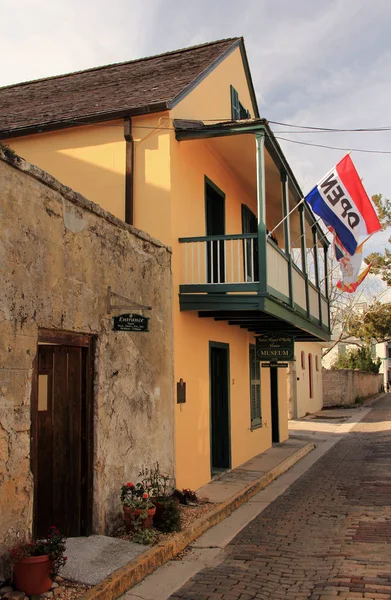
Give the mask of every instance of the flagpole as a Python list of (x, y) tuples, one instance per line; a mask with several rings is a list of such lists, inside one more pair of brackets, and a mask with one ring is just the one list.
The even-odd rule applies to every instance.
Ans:
[(305, 198), (302, 198), (298, 204), (288, 213), (284, 217), (271, 231), (267, 233), (267, 236), (271, 236), (276, 229), (286, 220), (288, 216), (292, 213), (304, 202), (305, 202)]

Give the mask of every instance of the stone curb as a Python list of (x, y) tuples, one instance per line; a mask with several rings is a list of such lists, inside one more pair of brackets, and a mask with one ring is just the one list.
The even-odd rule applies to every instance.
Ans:
[(79, 600), (91, 600), (92, 598), (102, 600), (114, 600), (137, 584), (156, 569), (170, 560), (183, 550), (206, 531), (227, 517), (236, 509), (246, 502), (251, 497), (260, 491), (275, 479), (284, 473), (316, 447), (314, 443), (308, 443), (277, 465), (258, 479), (205, 515), (197, 520), (188, 528), (175, 536), (175, 538), (164, 541), (151, 548), (134, 560), (114, 572), (84, 594)]

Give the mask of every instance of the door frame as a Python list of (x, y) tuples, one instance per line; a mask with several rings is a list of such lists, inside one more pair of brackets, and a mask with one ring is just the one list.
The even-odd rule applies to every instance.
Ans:
[(212, 460), (213, 458), (212, 449), (212, 389), (211, 352), (212, 347), (226, 350), (227, 362), (227, 398), (228, 420), (228, 465), (227, 470), (232, 468), (232, 451), (231, 418), (231, 409), (230, 386), (230, 347), (228, 343), (209, 341), (209, 413), (210, 435), (210, 468), (211, 478), (213, 475), (213, 467)]
[(92, 533), (93, 491), (93, 460), (94, 440), (93, 417), (93, 385), (95, 342), (94, 336), (87, 334), (64, 331), (44, 329), (39, 329), (36, 353), (32, 364), (33, 370), (31, 396), (30, 464), (33, 477), (33, 518), (32, 531), (35, 538), (37, 530), (37, 522), (36, 515), (38, 484), (37, 478), (38, 466), (38, 442), (37, 438), (38, 402), (38, 349), (40, 344), (75, 346), (85, 349), (82, 367), (85, 373), (85, 387), (82, 391), (82, 409), (85, 422), (82, 434), (82, 470), (85, 475), (85, 480), (82, 484), (82, 495), (81, 499), (82, 507), (82, 535), (88, 536)]
[[(279, 398), (278, 387), (279, 389), (278, 380), (278, 367), (269, 367), (270, 371), (270, 390), (271, 412), (271, 423), (272, 443), (280, 443), (280, 415)], [(278, 433), (278, 441), (273, 440), (273, 437), (277, 437)]]
[(224, 201), (223, 208), (224, 206), (224, 233), (226, 229), (226, 196), (225, 192), (214, 183), (208, 176), (204, 175), (204, 201), (205, 223), (205, 231), (207, 236), (207, 224), (208, 226), (207, 219), (207, 186), (211, 187)]

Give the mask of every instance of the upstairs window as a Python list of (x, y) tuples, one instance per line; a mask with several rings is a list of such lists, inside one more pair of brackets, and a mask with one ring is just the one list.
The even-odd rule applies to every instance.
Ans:
[(237, 90), (231, 85), (230, 87), (231, 93), (231, 114), (232, 120), (250, 119), (251, 115), (249, 111), (241, 104)]

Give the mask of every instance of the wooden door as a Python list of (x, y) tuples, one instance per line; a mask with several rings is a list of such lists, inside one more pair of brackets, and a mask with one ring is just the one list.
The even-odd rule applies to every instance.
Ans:
[[(221, 236), (225, 235), (225, 195), (215, 186), (210, 183), (205, 183), (205, 190), (206, 231), (207, 236)], [(214, 240), (207, 243), (208, 253), (207, 251), (208, 283), (225, 283), (225, 249), (223, 240)]]
[(229, 392), (229, 350), (228, 345), (215, 343), (210, 343), (210, 390), (211, 412), (211, 466), (212, 474), (222, 470), (230, 468), (230, 437)]
[(45, 536), (50, 525), (55, 525), (65, 536), (77, 536), (87, 533), (88, 526), (87, 509), (89, 479), (88, 442), (88, 411), (87, 402), (88, 370), (88, 348), (66, 345), (54, 345), (47, 344), (38, 346), (38, 356), (36, 392), (32, 399), (32, 415), (34, 424), (33, 437), (33, 468), (35, 483), (34, 524), (35, 534), (40, 537)]

